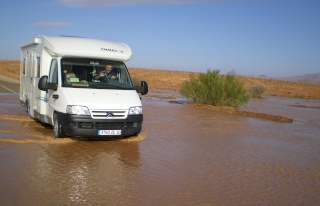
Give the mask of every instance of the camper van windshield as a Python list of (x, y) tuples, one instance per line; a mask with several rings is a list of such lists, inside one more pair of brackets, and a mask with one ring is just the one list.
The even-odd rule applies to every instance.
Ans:
[(91, 59), (75, 59), (63, 58), (61, 61), (61, 72), (62, 86), (65, 87), (87, 88), (106, 89), (134, 89), (132, 82), (127, 69), (124, 63), (111, 61)]

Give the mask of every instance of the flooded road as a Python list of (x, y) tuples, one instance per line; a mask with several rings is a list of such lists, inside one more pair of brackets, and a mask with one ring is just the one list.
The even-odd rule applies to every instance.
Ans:
[(320, 205), (320, 109), (314, 108), (305, 108), (287, 105), (304, 105), (315, 107), (320, 106), (320, 101), (288, 99), (269, 97), (264, 100), (253, 100), (244, 110), (273, 113), (295, 119), (296, 123), (284, 123), (217, 112), (201, 108), (195, 108), (179, 104), (171, 104), (160, 98), (152, 97), (152, 92), (150, 97), (143, 97), (144, 113), (143, 131), (139, 136), (120, 140), (89, 141), (65, 138), (57, 140), (52, 139), (52, 128), (36, 122), (28, 117), (19, 104), (17, 94), (0, 94), (0, 186), (0, 205)]

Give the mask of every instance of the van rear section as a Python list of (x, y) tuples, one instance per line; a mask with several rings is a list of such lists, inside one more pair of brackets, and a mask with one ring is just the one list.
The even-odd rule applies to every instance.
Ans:
[(139, 94), (143, 95), (148, 93), (148, 86), (146, 82), (142, 81), (138, 85), (133, 83), (127, 68), (124, 62), (131, 58), (131, 50), (126, 44), (91, 39), (71, 37), (54, 37), (38, 36), (35, 40), (25, 44), (21, 48), (21, 56), (22, 60), (21, 73), (20, 102), (24, 106), (31, 117), (45, 123), (53, 125), (53, 137), (58, 138), (68, 136), (76, 137), (80, 136), (84, 137), (127, 136), (136, 135), (141, 132), (143, 119), (141, 98)]

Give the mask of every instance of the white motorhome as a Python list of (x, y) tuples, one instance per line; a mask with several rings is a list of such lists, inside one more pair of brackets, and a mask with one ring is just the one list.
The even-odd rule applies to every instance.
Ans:
[(39, 36), (21, 46), (20, 103), (31, 117), (42, 122), (53, 125), (55, 138), (67, 136), (99, 137), (104, 136), (127, 136), (136, 135), (141, 132), (143, 119), (141, 99), (138, 93), (142, 95), (147, 94), (148, 90), (147, 82), (141, 81), (141, 86), (135, 87), (124, 62), (128, 61), (131, 57), (132, 53), (130, 48), (125, 43), (112, 42), (85, 38), (60, 36), (56, 37), (50, 36)]

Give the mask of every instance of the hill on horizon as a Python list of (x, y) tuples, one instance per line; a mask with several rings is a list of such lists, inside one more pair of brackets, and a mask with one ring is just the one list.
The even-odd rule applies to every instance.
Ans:
[(307, 74), (299, 76), (295, 76), (291, 77), (283, 78), (284, 80), (300, 82), (315, 83), (320, 84), (320, 73), (316, 73), (314, 74)]

